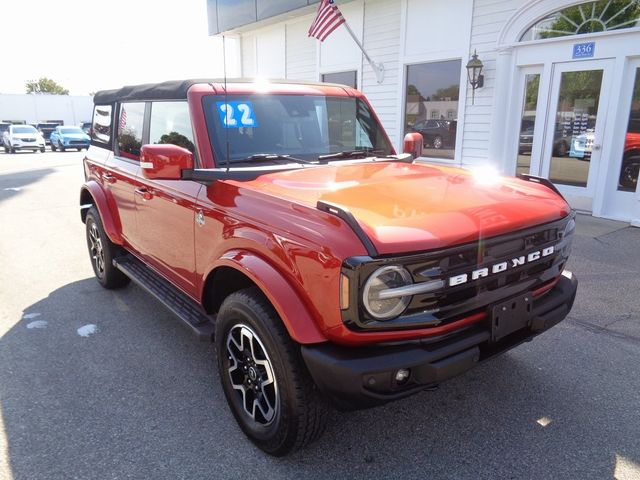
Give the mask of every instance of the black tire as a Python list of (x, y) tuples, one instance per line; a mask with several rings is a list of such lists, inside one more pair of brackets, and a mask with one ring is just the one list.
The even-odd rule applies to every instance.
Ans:
[[(257, 288), (250, 288), (230, 294), (222, 304), (216, 320), (216, 346), (218, 370), (222, 386), (229, 405), (240, 427), (255, 445), (270, 455), (283, 456), (304, 446), (317, 439), (324, 432), (327, 405), (307, 371), (298, 346), (291, 339), (273, 307)], [(244, 406), (251, 402), (251, 414)], [(255, 399), (261, 407), (255, 408)], [(250, 351), (245, 343), (252, 345)], [(243, 393), (236, 388), (245, 388)]]
[(60, 143), (58, 144), (58, 148), (59, 148), (61, 152), (65, 152), (66, 150), (64, 146)]
[(98, 211), (95, 206), (92, 206), (87, 213), (85, 224), (86, 224), (86, 236), (88, 249), (92, 266), (97, 280), (105, 289), (113, 289), (120, 288), (128, 284), (130, 279), (119, 270), (113, 266), (112, 260), (123, 253), (121, 248), (111, 242), (105, 231)]
[(15, 148), (11, 146), (10, 148), (10, 152), (11, 154), (15, 154), (16, 153), (16, 149)]
[(619, 186), (629, 191), (635, 191), (637, 186), (638, 178), (640, 174), (640, 153), (636, 154), (628, 154), (623, 160), (619, 181)]
[(52, 143), (51, 144), (51, 149), (53, 152), (57, 151), (57, 147)]
[(45, 149), (46, 151), (45, 147), (41, 147), (40, 150), (41, 153), (45, 153)]

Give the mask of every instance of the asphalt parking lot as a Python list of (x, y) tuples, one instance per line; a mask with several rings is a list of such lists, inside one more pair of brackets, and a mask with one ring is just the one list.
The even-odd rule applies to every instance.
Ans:
[(0, 155), (0, 479), (141, 479), (259, 478), (542, 479), (640, 479), (640, 230), (625, 224), (580, 216), (570, 267), (581, 281), (574, 310), (566, 321), (540, 337), (431, 391), (379, 408), (353, 413), (332, 413), (323, 439), (284, 460), (267, 457), (245, 439), (228, 409), (214, 369), (213, 346), (199, 343), (164, 308), (134, 285), (119, 291), (104, 291), (93, 278), (78, 209), (78, 189), (83, 180), (80, 152), (48, 153)]

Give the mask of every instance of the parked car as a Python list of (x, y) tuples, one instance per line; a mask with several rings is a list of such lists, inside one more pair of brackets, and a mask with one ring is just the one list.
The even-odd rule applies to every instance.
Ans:
[(67, 126), (57, 126), (50, 134), (51, 149), (56, 152), (59, 148), (63, 153), (66, 149), (71, 148), (77, 149), (78, 151), (89, 148), (90, 137), (79, 127)]
[(4, 145), (5, 153), (15, 153), (20, 150), (45, 151), (45, 141), (43, 137), (33, 125), (10, 125), (5, 138)]
[(0, 123), (0, 145), (1, 143), (3, 147), (5, 143), (5, 139), (8, 137), (8, 133), (9, 127), (12, 125), (9, 123)]
[[(531, 121), (522, 121), (522, 128), (519, 139), (519, 154), (531, 154), (532, 150), (534, 133), (534, 123)], [(569, 138), (565, 136), (562, 128), (557, 126), (554, 135), (553, 156), (563, 157), (566, 156), (569, 150)]]
[(419, 132), (423, 137), (425, 147), (432, 147), (436, 149), (440, 149), (444, 147), (451, 147), (455, 145), (457, 125), (457, 121), (453, 120), (427, 120), (423, 121), (420, 121), (413, 125), (410, 131)]
[(55, 123), (39, 123), (35, 125), (34, 125), (40, 133), (41, 133), (45, 140), (46, 144), (50, 144), (50, 137), (51, 133), (56, 127), (60, 125), (61, 124)]
[(628, 132), (626, 138), (619, 182), (619, 188), (624, 191), (628, 191), (635, 192), (637, 188), (637, 184), (640, 171), (640, 128), (638, 132)]
[(215, 342), (220, 384), (239, 426), (256, 445), (271, 455), (284, 455), (316, 439), (323, 430), (329, 401), (344, 409), (366, 408), (399, 399), (432, 387), (559, 324), (571, 310), (577, 287), (576, 276), (565, 270), (575, 227), (575, 214), (550, 181), (524, 174), (518, 179), (416, 161), (425, 140), (415, 131), (404, 137), (405, 153), (397, 154), (366, 97), (355, 89), (322, 84), (196, 80), (128, 87), (96, 93), (92, 144), (84, 158), (85, 182), (80, 189), (79, 203), (90, 259), (97, 281), (107, 289), (123, 287), (132, 280), (158, 299), (201, 339)]
[(592, 154), (595, 137), (595, 133), (594, 129), (589, 129), (578, 135), (572, 137), (571, 144), (570, 156), (577, 158), (589, 160)]

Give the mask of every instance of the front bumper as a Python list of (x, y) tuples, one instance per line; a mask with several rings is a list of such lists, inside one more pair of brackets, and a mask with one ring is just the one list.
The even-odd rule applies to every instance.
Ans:
[[(526, 327), (514, 332), (495, 343), (490, 343), (491, 327), (488, 320), (467, 329), (434, 339), (423, 339), (405, 343), (367, 347), (346, 347), (333, 344), (302, 345), (302, 356), (318, 388), (340, 408), (350, 410), (370, 407), (405, 397), (458, 375), (472, 368), (480, 362), (511, 349), (524, 341), (529, 340), (560, 322), (567, 316), (574, 302), (578, 282), (574, 275), (563, 275), (555, 287), (533, 301), (531, 320)], [(395, 373), (400, 369), (410, 369), (411, 374), (408, 380), (399, 385), (395, 380)]]

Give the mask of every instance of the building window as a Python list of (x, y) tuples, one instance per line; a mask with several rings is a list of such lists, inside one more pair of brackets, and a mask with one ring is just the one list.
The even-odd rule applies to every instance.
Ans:
[(357, 88), (357, 71), (352, 71), (338, 72), (332, 73), (322, 74), (322, 82), (329, 83), (333, 83), (345, 85), (349, 86), (353, 88)]
[(173, 144), (187, 149), (193, 153), (195, 150), (194, 140), (189, 113), (188, 105), (185, 101), (171, 102), (153, 102), (151, 111), (149, 141), (152, 144)]
[(628, 125), (625, 139), (623, 159), (620, 172), (618, 189), (619, 191), (636, 192), (640, 170), (640, 68), (637, 68), (636, 73)]
[(535, 73), (525, 75), (524, 96), (524, 100), (521, 117), (521, 126), (519, 136), (518, 157), (516, 170), (518, 174), (522, 173), (526, 174), (530, 174), (531, 159), (537, 110), (540, 79), (540, 74)]
[(133, 160), (139, 160), (140, 153), (140, 149), (142, 145), (142, 135), (144, 122), (145, 102), (137, 102), (135, 103), (124, 103), (120, 105), (118, 124), (118, 133), (117, 137), (118, 149), (118, 154), (123, 157)]
[(520, 41), (526, 41), (585, 34), (630, 28), (640, 26), (640, 2), (636, 0), (599, 0), (569, 7), (558, 11), (538, 21), (523, 34)]
[(112, 105), (96, 105), (94, 109), (94, 113), (91, 134), (92, 141), (100, 143), (109, 144), (111, 140)]
[[(461, 69), (461, 60), (446, 61), (411, 65), (407, 66), (407, 80), (405, 98), (405, 133), (412, 132), (422, 133), (425, 149), (423, 154), (427, 157), (453, 159), (455, 155), (458, 109)], [(447, 118), (443, 117), (442, 112), (447, 112)]]

